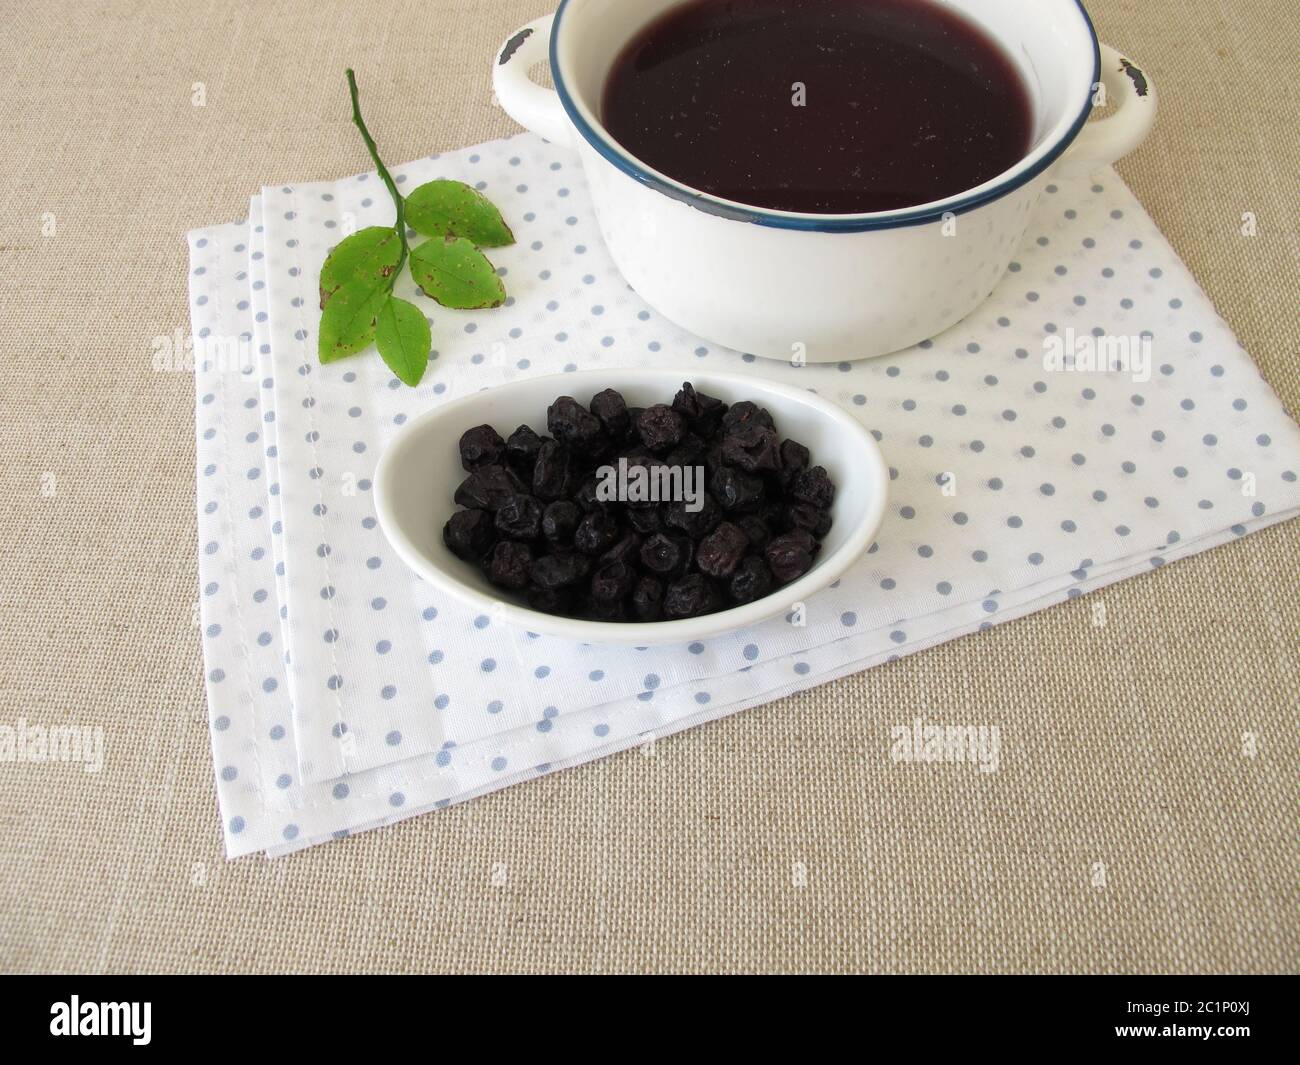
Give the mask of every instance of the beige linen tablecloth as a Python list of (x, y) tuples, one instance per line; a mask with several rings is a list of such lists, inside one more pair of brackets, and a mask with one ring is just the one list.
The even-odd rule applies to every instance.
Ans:
[[(197, 635), (191, 377), (152, 370), (154, 338), (187, 331), (185, 230), (242, 216), (261, 183), (343, 176), (369, 166), (349, 118), (342, 68), (356, 66), (370, 122), (391, 162), (515, 131), (490, 98), (489, 59), (509, 30), (547, 10), (543, 0), (297, 3), (8, 2), (0, 3), (0, 315), (0, 721), (103, 727), (107, 760), (98, 775), (74, 765), (0, 764), (0, 968), (7, 970), (655, 970), (1294, 971), (1300, 967), (1297, 525), (1282, 526), (1034, 616), (596, 764), (282, 860), (222, 860)], [(1150, 142), (1119, 167), (1294, 414), (1297, 409), (1297, 84), (1300, 29), (1287, 0), (1093, 0), (1101, 37), (1141, 60), (1161, 89), (1161, 117)], [(1004, 750), (997, 774), (889, 761), (889, 726), (915, 718), (999, 726)]]

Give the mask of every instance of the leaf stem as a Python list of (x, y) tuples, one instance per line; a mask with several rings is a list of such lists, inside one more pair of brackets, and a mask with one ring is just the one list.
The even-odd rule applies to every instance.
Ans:
[(391, 290), (408, 257), (408, 246), (404, 210), (404, 200), (397, 190), (395, 182), (379, 155), (375, 141), (369, 132), (361, 115), (358, 98), (358, 90), (354, 71), (349, 67), (346, 71), (353, 111), (353, 122), (358, 128), (380, 176), (386, 185), (395, 206), (396, 215), (395, 228), (399, 236), (400, 244), (400, 253), (399, 260), (389, 278), (389, 289)]

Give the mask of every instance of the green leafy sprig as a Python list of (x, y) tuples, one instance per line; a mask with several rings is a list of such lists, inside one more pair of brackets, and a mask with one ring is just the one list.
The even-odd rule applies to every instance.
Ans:
[[(428, 364), (432, 338), (428, 320), (419, 307), (392, 294), (397, 280), (406, 265), (420, 292), (444, 306), (458, 310), (498, 307), (505, 299), (505, 289), (494, 267), (479, 248), (514, 244), (514, 236), (494, 204), (476, 190), (459, 181), (440, 179), (421, 185), (404, 198), (396, 186), (361, 115), (354, 71), (346, 70), (354, 121), (395, 205), (395, 225), (364, 227), (334, 246), (321, 268), (318, 358), (323, 365), (362, 351), (374, 342), (386, 364), (400, 380), (411, 387), (419, 383)], [(411, 248), (406, 237), (408, 228), (430, 239)]]

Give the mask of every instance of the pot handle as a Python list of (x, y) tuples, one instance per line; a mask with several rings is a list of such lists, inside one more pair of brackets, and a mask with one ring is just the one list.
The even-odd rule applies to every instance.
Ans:
[(535, 64), (548, 61), (548, 47), (554, 14), (535, 20), (515, 31), (499, 48), (493, 70), (493, 89), (498, 103), (518, 123), (537, 135), (561, 146), (575, 147), (574, 131), (556, 92), (542, 87), (531, 80), (528, 70)]
[(1088, 174), (1119, 159), (1137, 147), (1147, 136), (1154, 122), (1157, 108), (1157, 96), (1154, 84), (1146, 72), (1113, 48), (1102, 43), (1100, 47), (1101, 84), (1094, 87), (1093, 106), (1103, 106), (1107, 99), (1114, 100), (1118, 106), (1112, 115), (1086, 124), (1074, 142), (1061, 158), (1060, 169), (1065, 176)]

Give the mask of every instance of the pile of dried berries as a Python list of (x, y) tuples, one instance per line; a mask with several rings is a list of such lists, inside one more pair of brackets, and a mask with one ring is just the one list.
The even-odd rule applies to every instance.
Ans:
[[(453, 496), (462, 507), (444, 526), (444, 543), (459, 557), (480, 566), (493, 585), (523, 594), (532, 609), (605, 621), (658, 621), (693, 617), (756, 601), (804, 574), (811, 566), (830, 527), (835, 487), (823, 466), (813, 466), (806, 446), (780, 438), (769, 411), (747, 400), (729, 406), (684, 384), (671, 403), (629, 408), (620, 392), (606, 388), (584, 407), (571, 397), (561, 396), (547, 409), (547, 437), (522, 424), (505, 440), (488, 424), (466, 430), (459, 443), (462, 465), (469, 473)], [(690, 498), (610, 500), (601, 489), (601, 475), (618, 467), (641, 467), (667, 485), (669, 470), (701, 469), (704, 483)]]

